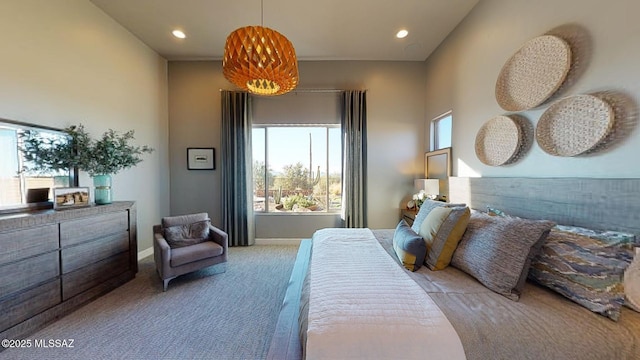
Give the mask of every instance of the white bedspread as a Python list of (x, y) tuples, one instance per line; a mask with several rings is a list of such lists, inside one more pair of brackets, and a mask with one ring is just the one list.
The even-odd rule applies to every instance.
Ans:
[(460, 339), (451, 324), (430, 297), (389, 256), (374, 237), (369, 229), (324, 229), (316, 232), (313, 237), (312, 260), (310, 267), (310, 289), (306, 355), (307, 360), (324, 359), (466, 359)]

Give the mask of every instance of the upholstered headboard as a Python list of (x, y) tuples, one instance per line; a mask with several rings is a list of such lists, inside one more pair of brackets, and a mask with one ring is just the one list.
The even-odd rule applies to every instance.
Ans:
[(474, 209), (483, 210), (488, 206), (502, 210), (511, 215), (535, 219), (548, 219), (564, 225), (571, 225), (603, 230), (613, 230), (630, 232), (640, 236), (640, 179), (553, 178), (493, 178), (489, 177), (473, 178), (451, 177), (449, 181), (449, 201), (453, 203), (464, 202)]

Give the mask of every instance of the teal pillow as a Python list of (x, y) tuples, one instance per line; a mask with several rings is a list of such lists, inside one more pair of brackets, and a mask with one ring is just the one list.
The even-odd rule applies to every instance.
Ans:
[(411, 271), (416, 271), (423, 264), (427, 251), (424, 239), (414, 231), (411, 228), (404, 220), (401, 220), (394, 233), (393, 242), (393, 248), (398, 258), (402, 263), (405, 268)]

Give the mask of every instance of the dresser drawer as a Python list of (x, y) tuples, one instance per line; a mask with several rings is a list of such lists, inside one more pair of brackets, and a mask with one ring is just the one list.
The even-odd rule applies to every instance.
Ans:
[(64, 301), (107, 280), (128, 270), (129, 268), (129, 251), (117, 255), (91, 264), (69, 273), (62, 276), (62, 295)]
[(112, 256), (129, 250), (129, 232), (126, 231), (119, 234), (113, 235), (77, 245), (65, 248), (61, 251), (62, 273), (65, 274), (90, 264)]
[(55, 251), (48, 253), (0, 266), (0, 298), (19, 291), (39, 284), (55, 278), (60, 275), (59, 258), (59, 253)]
[(128, 230), (129, 225), (128, 212), (122, 211), (120, 212), (108, 213), (76, 220), (60, 222), (60, 246), (64, 247), (114, 234), (121, 233)]
[(0, 265), (30, 257), (57, 249), (59, 245), (58, 238), (58, 224), (51, 224), (49, 225), (0, 233)]
[(11, 296), (0, 301), (0, 332), (5, 330), (27, 319), (60, 303), (61, 301), (60, 279), (56, 279), (37, 287)]

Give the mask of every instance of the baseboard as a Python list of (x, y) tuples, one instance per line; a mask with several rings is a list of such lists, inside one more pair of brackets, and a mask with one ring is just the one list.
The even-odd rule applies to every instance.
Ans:
[(142, 251), (138, 252), (138, 256), (137, 257), (139, 262), (142, 259), (147, 257), (153, 254), (153, 247), (150, 247)]
[(300, 238), (256, 238), (255, 241), (255, 245), (299, 245), (302, 239)]

